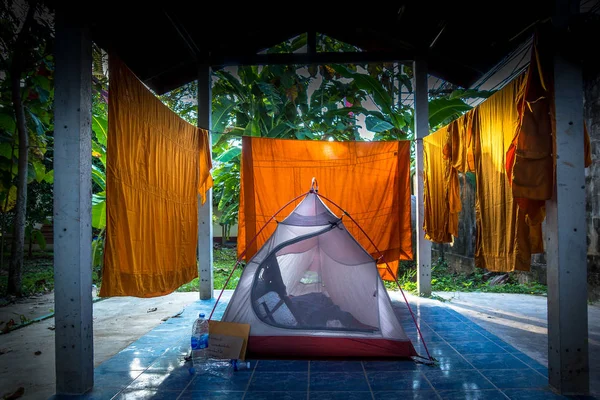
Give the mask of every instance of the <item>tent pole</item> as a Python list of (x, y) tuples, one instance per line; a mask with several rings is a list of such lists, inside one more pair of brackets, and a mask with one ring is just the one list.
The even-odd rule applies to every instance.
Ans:
[[(212, 216), (213, 212), (212, 197), (212, 187), (206, 194), (206, 202), (202, 204), (200, 194), (198, 197), (198, 234), (197, 253), (199, 285), (199, 295), (200, 299), (204, 300), (213, 298), (214, 281), (213, 278), (213, 227)], [(211, 84), (211, 67), (205, 64), (199, 66), (198, 73), (198, 127), (209, 130), (209, 144), (211, 157), (212, 153), (211, 112), (212, 91)]]
[(415, 97), (414, 106), (416, 139), (415, 143), (416, 169), (416, 183), (415, 187), (416, 207), (416, 243), (417, 287), (419, 296), (427, 297), (431, 296), (431, 242), (426, 240), (423, 228), (424, 208), (424, 199), (423, 192), (424, 188), (423, 171), (424, 166), (423, 161), (423, 138), (429, 134), (428, 111), (428, 79), (427, 64), (425, 60), (419, 59), (413, 62), (414, 68), (414, 89)]
[(208, 319), (211, 320), (213, 314), (220, 300), (222, 295), (230, 280), (234, 272), (240, 263), (245, 257), (248, 249), (250, 245), (254, 243), (260, 234), (277, 215), (284, 209), (289, 205), (295, 201), (309, 194), (311, 192), (306, 192), (294, 198), (287, 203), (283, 206), (270, 217), (261, 228), (255, 235), (248, 243), (246, 247), (237, 259), (235, 264), (222, 289), (212, 309)]
[(384, 258), (383, 253), (379, 249), (374, 242), (368, 235), (365, 231), (351, 215), (336, 203), (329, 199), (321, 195), (317, 195), (321, 198), (331, 203), (343, 212), (342, 213), (350, 218), (350, 219), (365, 236), (369, 241), (379, 255), (379, 259), (386, 265), (386, 269), (391, 276), (393, 276), (396, 283), (404, 299), (408, 309), (414, 322), (420, 338), (423, 343), (425, 349), (429, 360), (432, 361), (438, 361), (432, 357), (430, 353), (423, 337), (415, 316), (403, 290), (402, 287), (398, 281), (397, 275), (393, 272), (391, 268), (387, 262)]

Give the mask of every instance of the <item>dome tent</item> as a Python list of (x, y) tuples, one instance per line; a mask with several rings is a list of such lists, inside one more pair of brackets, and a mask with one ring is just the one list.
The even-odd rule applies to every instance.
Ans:
[(222, 321), (250, 324), (247, 357), (356, 357), (397, 358), (418, 356), (394, 312), (391, 301), (378, 271), (376, 261), (347, 230), (341, 218), (337, 217), (323, 202), (317, 190), (311, 189), (297, 206), (284, 220), (279, 222), (273, 234), (247, 263), (223, 315)]

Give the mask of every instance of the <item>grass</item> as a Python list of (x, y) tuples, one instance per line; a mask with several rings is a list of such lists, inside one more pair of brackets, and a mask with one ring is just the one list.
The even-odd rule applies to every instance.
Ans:
[[(30, 296), (35, 294), (51, 292), (54, 287), (53, 253), (49, 252), (34, 252), (31, 258), (26, 256), (24, 259), (22, 279), (22, 291), (24, 296)], [(10, 260), (10, 254), (5, 253), (3, 259), (3, 267), (0, 271), (0, 298), (5, 297), (7, 293), (8, 272), (8, 268)]]
[[(546, 295), (547, 287), (537, 282), (529, 284), (522, 284), (517, 281), (517, 275), (513, 273), (508, 273), (509, 277), (506, 283), (498, 285), (491, 285), (484, 274), (484, 270), (477, 268), (472, 274), (456, 273), (450, 272), (448, 266), (444, 260), (438, 259), (432, 266), (432, 290), (443, 292), (477, 292), (500, 293), (510, 293), (540, 295)], [(416, 274), (417, 272), (412, 262), (402, 262), (398, 271), (399, 282), (403, 290), (417, 294)], [(399, 290), (398, 285), (394, 282), (385, 282), (385, 285), (388, 290)]]
[[(37, 294), (51, 292), (54, 288), (53, 252), (37, 252), (30, 258), (25, 257), (23, 269), (23, 296), (31, 296)], [(218, 290), (222, 289), (237, 259), (236, 249), (224, 248), (214, 250), (214, 268), (213, 272), (214, 282), (214, 288)], [(10, 260), (10, 254), (4, 254), (4, 267), (0, 272), (0, 298), (6, 297), (8, 276), (8, 264)], [(244, 265), (238, 265), (227, 286), (227, 289), (235, 289), (242, 271)], [(183, 285), (176, 290), (179, 292), (185, 292), (198, 291), (199, 286), (197, 277), (190, 282)], [(94, 284), (99, 288), (102, 282), (95, 277)]]
[[(450, 272), (448, 266), (443, 260), (438, 260), (432, 264), (432, 290), (443, 292), (472, 292), (511, 293), (541, 295), (546, 295), (546, 286), (538, 283), (526, 284), (521, 284), (517, 282), (516, 274), (509, 273), (509, 278), (507, 283), (500, 285), (490, 286), (484, 275), (485, 270), (477, 269), (471, 274), (459, 274)], [(23, 272), (23, 295), (28, 296), (52, 291), (54, 287), (53, 264), (53, 254), (49, 252), (35, 252), (31, 258), (25, 258)], [(218, 290), (222, 289), (237, 259), (236, 248), (221, 248), (214, 250), (214, 289)], [(399, 281), (403, 290), (416, 294), (417, 290), (416, 279), (416, 269), (412, 261), (402, 261), (398, 271)], [(8, 263), (10, 259), (10, 254), (4, 254), (4, 267), (0, 272), (0, 299), (6, 296)], [(243, 263), (237, 267), (228, 284), (226, 289), (235, 289), (243, 269)], [(186, 292), (199, 291), (198, 277), (177, 289), (178, 292)], [(388, 290), (398, 290), (397, 283), (386, 281), (385, 285)], [(93, 281), (99, 288), (101, 282)]]
[[(221, 248), (219, 249), (215, 249), (213, 255), (213, 269), (214, 289), (219, 290), (223, 289), (224, 285), (232, 270), (237, 260), (236, 248)], [(239, 280), (244, 266), (240, 263), (234, 272), (226, 288), (227, 289), (235, 289)], [(192, 281), (181, 286), (177, 291), (180, 292), (191, 292), (198, 291), (199, 287), (199, 282), (198, 278), (194, 278)]]

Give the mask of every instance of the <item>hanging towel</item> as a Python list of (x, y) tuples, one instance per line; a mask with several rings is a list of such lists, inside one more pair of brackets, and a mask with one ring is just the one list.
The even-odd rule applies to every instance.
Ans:
[(100, 297), (121, 296), (150, 297), (166, 295), (197, 276), (196, 251), (197, 244), (198, 194), (203, 195), (212, 185), (208, 131), (201, 130), (181, 119), (150, 92), (116, 56), (112, 55), (109, 60), (110, 86), (107, 168), (107, 221), (103, 272)]
[[(347, 142), (307, 141), (250, 137), (243, 137), (242, 142), (241, 185), (238, 224), (238, 257), (246, 250), (245, 259), (249, 260), (271, 235), (276, 227), (274, 223), (267, 225), (252, 243), (253, 239), (271, 216), (292, 199), (308, 191), (313, 177), (317, 180), (320, 194), (339, 205), (354, 218), (383, 254), (383, 259), (391, 264), (392, 274), (387, 271), (385, 264), (379, 264), (382, 279), (393, 280), (399, 261), (412, 259), (410, 184), (410, 141), (372, 142)], [(356, 225), (350, 222), (345, 224), (349, 231), (374, 258), (379, 258), (379, 253)], [(279, 216), (285, 216), (299, 203), (299, 199), (280, 212)], [(324, 200), (335, 215), (342, 216), (338, 208)]]

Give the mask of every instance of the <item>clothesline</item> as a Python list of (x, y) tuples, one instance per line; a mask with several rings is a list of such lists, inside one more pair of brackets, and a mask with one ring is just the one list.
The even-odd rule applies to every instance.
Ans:
[[(200, 129), (202, 129), (214, 135), (219, 135), (236, 137), (237, 138), (248, 137), (252, 137), (254, 136), (248, 135), (240, 135), (229, 132), (218, 131), (210, 129), (208, 129), (200, 127)], [(423, 139), (404, 139), (402, 140), (413, 142), (415, 142)]]

